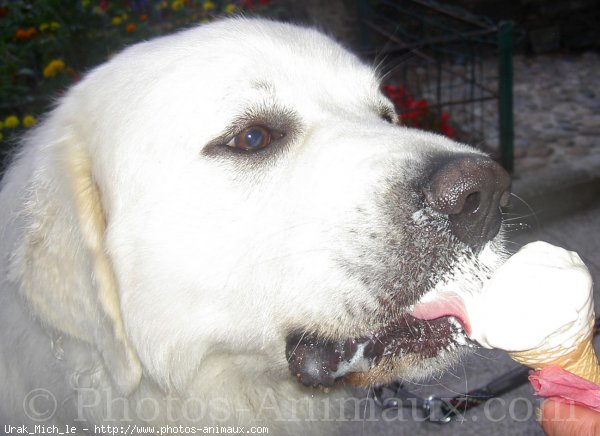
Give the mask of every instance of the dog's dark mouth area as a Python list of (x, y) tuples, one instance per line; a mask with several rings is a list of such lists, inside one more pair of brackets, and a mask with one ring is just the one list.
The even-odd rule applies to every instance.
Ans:
[(390, 324), (369, 336), (342, 340), (328, 340), (315, 335), (299, 332), (292, 333), (287, 337), (286, 354), (291, 372), (303, 385), (315, 387), (329, 387), (353, 374), (368, 372), (385, 358), (397, 359), (411, 355), (419, 359), (435, 358), (442, 350), (451, 350), (466, 343), (464, 329), (455, 317), (446, 316), (431, 320), (422, 320), (405, 313), (396, 322)]

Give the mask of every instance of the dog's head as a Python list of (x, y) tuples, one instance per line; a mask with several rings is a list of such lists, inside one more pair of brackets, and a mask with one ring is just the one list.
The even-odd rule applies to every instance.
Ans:
[[(460, 353), (468, 326), (461, 309), (460, 294), (476, 290), (501, 257), (500, 207), (505, 201), (509, 182), (505, 172), (479, 152), (440, 136), (398, 126), (393, 106), (381, 92), (377, 73), (324, 35), (313, 30), (260, 20), (233, 19), (211, 24), (131, 47), (94, 71), (68, 93), (37, 134), (53, 134), (62, 154), (53, 157), (64, 169), (77, 156), (78, 177), (85, 179), (91, 193), (77, 192), (80, 181), (71, 178), (70, 190), (83, 197), (77, 214), (98, 213), (97, 224), (79, 220), (79, 231), (97, 233), (104, 270), (110, 267), (119, 309), (108, 318), (116, 328), (105, 333), (118, 335), (129, 353), (122, 366), (140, 364), (159, 384), (183, 386), (194, 376), (234, 361), (254, 371), (268, 369), (271, 377), (290, 377), (288, 365), (304, 384), (327, 385), (349, 374), (357, 382), (378, 383), (394, 377), (418, 377), (436, 369)], [(65, 181), (73, 172), (58, 170), (52, 177)]]

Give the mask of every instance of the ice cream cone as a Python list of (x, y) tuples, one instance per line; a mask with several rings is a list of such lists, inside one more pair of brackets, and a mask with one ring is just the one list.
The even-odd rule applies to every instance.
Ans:
[(581, 337), (572, 347), (566, 348), (558, 346), (553, 349), (541, 349), (529, 350), (521, 352), (512, 352), (508, 354), (516, 361), (537, 370), (554, 365), (590, 381), (596, 384), (600, 385), (600, 367), (597, 356), (592, 343), (593, 333), (593, 324), (588, 331), (582, 333)]

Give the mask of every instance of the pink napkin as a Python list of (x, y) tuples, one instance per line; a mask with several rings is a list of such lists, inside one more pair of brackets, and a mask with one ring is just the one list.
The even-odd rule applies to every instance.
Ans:
[(529, 379), (534, 389), (536, 395), (544, 397), (550, 397), (555, 400), (567, 403), (573, 402), (593, 410), (600, 412), (600, 386), (569, 372), (568, 372), (557, 366), (548, 366), (539, 371), (530, 371)]

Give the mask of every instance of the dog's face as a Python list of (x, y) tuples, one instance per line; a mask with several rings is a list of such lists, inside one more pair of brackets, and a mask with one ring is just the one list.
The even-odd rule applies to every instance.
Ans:
[[(318, 32), (264, 21), (232, 20), (213, 24), (133, 47), (92, 73), (66, 97), (59, 111), (73, 115), (75, 134), (88, 138), (91, 172), (98, 188), (106, 223), (105, 248), (115, 274), (125, 332), (146, 371), (161, 384), (185, 385), (197, 372), (227, 357), (268, 369), (273, 376), (291, 377), (288, 366), (307, 384), (329, 384), (340, 362), (352, 360), (358, 347), (363, 354), (357, 382), (378, 383), (395, 376), (418, 377), (436, 369), (460, 353), (465, 334), (450, 317), (420, 316), (412, 310), (425, 294), (437, 305), (448, 290), (456, 294), (473, 291), (500, 258), (498, 229), (487, 230), (454, 221), (435, 196), (447, 196), (437, 184), (462, 177), (462, 170), (449, 171), (446, 163), (456, 157), (477, 161), (476, 167), (490, 165), (478, 152), (442, 137), (397, 126), (393, 105), (381, 94), (379, 79), (371, 68)], [(498, 201), (490, 207), (497, 222)], [(449, 308), (443, 315), (461, 316)], [(310, 369), (316, 365), (326, 373)]]

